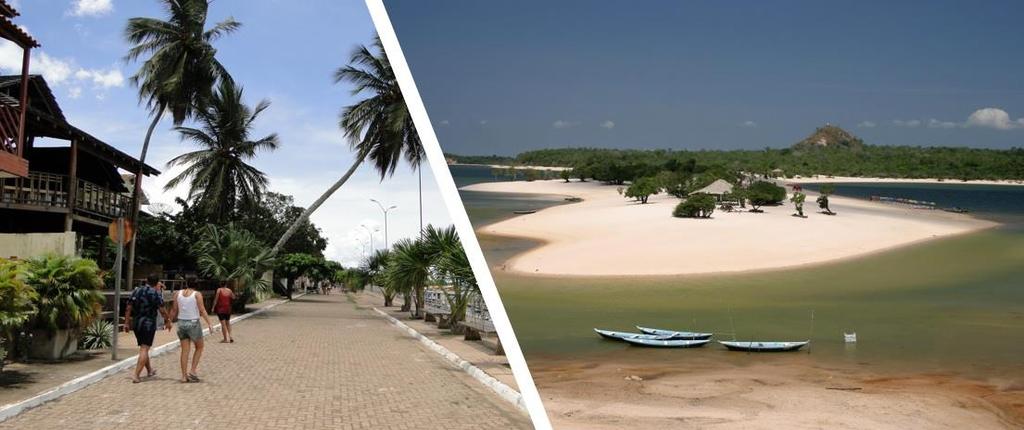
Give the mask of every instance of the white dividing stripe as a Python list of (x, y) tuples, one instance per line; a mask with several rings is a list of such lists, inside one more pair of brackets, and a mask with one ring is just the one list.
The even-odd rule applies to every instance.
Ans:
[(494, 282), (448, 167), (443, 153), (393, 28), (382, 0), (365, 0), (369, 11), (404, 96), (408, 108), (418, 132), (442, 197), (462, 241), (484, 299), (503, 346), (514, 376), (535, 428), (544, 430), (552, 428), (520, 347), (508, 318)]

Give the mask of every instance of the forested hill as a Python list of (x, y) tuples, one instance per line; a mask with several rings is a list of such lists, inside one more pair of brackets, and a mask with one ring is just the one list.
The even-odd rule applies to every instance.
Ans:
[[(522, 153), (515, 157), (486, 157), (487, 161), (479, 164), (507, 164), (578, 167), (604, 162), (612, 162), (626, 166), (660, 166), (684, 163), (718, 167), (726, 170), (764, 173), (779, 169), (784, 176), (832, 175), (837, 176), (907, 178), (988, 179), (1024, 180), (1024, 147), (1005, 150), (941, 147), (877, 146), (864, 144), (861, 140), (837, 127), (825, 126), (817, 130), (814, 134), (789, 148), (777, 149), (720, 151), (716, 150), (687, 151), (669, 150), (627, 150), (588, 148), (571, 148), (536, 150)], [(450, 155), (450, 159), (460, 163), (474, 163), (468, 160), (476, 158)]]

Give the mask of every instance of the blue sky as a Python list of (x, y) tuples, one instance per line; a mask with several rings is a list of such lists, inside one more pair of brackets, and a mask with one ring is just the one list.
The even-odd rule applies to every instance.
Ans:
[(466, 154), (512, 154), (535, 148), (582, 146), (637, 148), (718, 149), (778, 147), (788, 146), (827, 122), (841, 125), (872, 144), (965, 146), (999, 148), (1024, 147), (1024, 3), (1017, 1), (859, 1), (855, 2), (789, 1), (665, 1), (631, 2), (604, 0), (488, 2), (457, 0), (437, 2), (386, 0), (388, 11), (444, 150)]
[[(347, 84), (333, 84), (332, 72), (346, 63), (355, 44), (370, 44), (375, 31), (362, 1), (217, 0), (211, 5), (209, 25), (230, 15), (244, 24), (240, 31), (216, 43), (219, 58), (243, 87), (250, 106), (265, 97), (273, 103), (257, 122), (256, 137), (278, 132), (283, 145), (275, 152), (260, 155), (254, 164), (269, 175), (271, 190), (295, 196), (297, 205), (308, 205), (349, 167), (353, 158), (337, 127), (337, 117), (341, 107), (353, 103)], [(138, 106), (136, 92), (127, 79), (139, 66), (121, 61), (128, 47), (121, 37), (127, 18), (138, 16), (160, 16), (161, 8), (155, 0), (21, 0), (15, 3), (23, 15), (15, 19), (44, 45), (33, 54), (33, 73), (42, 73), (52, 87), (69, 121), (120, 149), (137, 156), (149, 121), (145, 110)], [(416, 176), (407, 166), (400, 167), (393, 178), (381, 182), (370, 166), (365, 166), (312, 217), (331, 242), (326, 254), (350, 265), (362, 254), (368, 234), (359, 225), (380, 226), (383, 222), (379, 209), (367, 199), (374, 198), (400, 206), (389, 217), (389, 240), (417, 235), (418, 226)], [(166, 194), (161, 188), (177, 170), (167, 171), (165, 162), (192, 148), (180, 142), (167, 121), (162, 122), (155, 135), (148, 162), (165, 173), (144, 186), (152, 201), (171, 203), (175, 195), (185, 195), (183, 188)], [(450, 222), (429, 167), (424, 166), (424, 222), (446, 225)], [(4, 42), (0, 47), (0, 68), (5, 74), (20, 70), (20, 51)], [(377, 247), (383, 245), (383, 231), (374, 236)]]

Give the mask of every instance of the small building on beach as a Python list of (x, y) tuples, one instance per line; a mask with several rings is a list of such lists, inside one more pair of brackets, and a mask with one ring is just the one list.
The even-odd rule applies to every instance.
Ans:
[(720, 202), (723, 198), (723, 196), (732, 192), (734, 186), (730, 183), (722, 179), (718, 179), (707, 186), (693, 192), (689, 195), (700, 194), (706, 194), (715, 196)]

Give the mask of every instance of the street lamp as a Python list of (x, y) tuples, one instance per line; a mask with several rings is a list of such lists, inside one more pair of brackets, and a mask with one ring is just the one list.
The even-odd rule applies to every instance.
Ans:
[(383, 204), (375, 199), (370, 198), (370, 201), (375, 202), (381, 210), (384, 216), (384, 225), (385, 245), (385, 249), (389, 248), (388, 231), (388, 213), (392, 210), (397, 209), (397, 205), (392, 205), (386, 208)]
[(373, 243), (373, 234), (374, 232), (379, 230), (379, 228), (375, 228), (372, 230), (364, 224), (361, 224), (360, 227), (361, 227), (368, 233), (369, 241), (369, 247), (371, 252), (375, 250)]

